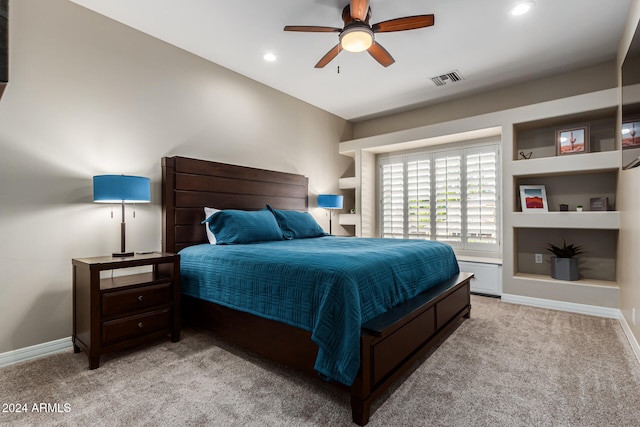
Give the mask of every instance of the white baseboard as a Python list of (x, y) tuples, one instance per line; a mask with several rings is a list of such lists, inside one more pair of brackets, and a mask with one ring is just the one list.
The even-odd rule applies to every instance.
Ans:
[(563, 311), (594, 316), (619, 319), (621, 317), (621, 313), (619, 309), (574, 303), (552, 300), (509, 294), (502, 294), (502, 301), (511, 303), (558, 310)]
[(64, 338), (32, 346), (3, 353), (0, 354), (0, 367), (2, 367), (25, 361), (68, 350), (73, 348), (72, 338), (69, 337)]
[(627, 322), (621, 311), (620, 315), (619, 320), (623, 330), (639, 363), (640, 363), (640, 346), (637, 340)]

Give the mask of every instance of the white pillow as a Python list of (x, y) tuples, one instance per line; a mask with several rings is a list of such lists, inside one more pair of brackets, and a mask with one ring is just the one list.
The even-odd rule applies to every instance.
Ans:
[[(209, 223), (205, 223), (205, 227), (209, 243), (215, 245), (216, 243), (216, 238), (213, 232), (210, 230)], [(221, 211), (218, 209), (208, 207), (204, 207), (205, 216), (205, 220), (215, 213)]]

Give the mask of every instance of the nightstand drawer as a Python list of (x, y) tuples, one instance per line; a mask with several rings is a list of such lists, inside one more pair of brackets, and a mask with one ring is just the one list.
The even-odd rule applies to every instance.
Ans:
[(102, 296), (102, 314), (103, 318), (113, 317), (113, 316), (125, 314), (129, 312), (163, 304), (169, 304), (171, 300), (171, 283), (164, 283), (162, 284), (142, 287), (133, 289), (104, 293)]
[(102, 344), (105, 345), (113, 344), (124, 340), (144, 335), (165, 329), (170, 329), (171, 325), (171, 309), (168, 308), (147, 313), (109, 321), (103, 323), (102, 332)]

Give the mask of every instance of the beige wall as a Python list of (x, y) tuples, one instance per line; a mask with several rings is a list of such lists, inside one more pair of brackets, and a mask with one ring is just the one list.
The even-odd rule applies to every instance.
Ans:
[[(161, 245), (160, 158), (167, 155), (181, 155), (302, 174), (309, 176), (311, 206), (316, 193), (337, 190), (337, 182), (351, 162), (338, 154), (338, 141), (350, 137), (351, 125), (339, 118), (94, 13), (66, 0), (23, 0), (10, 2), (10, 82), (0, 102), (0, 320), (0, 353), (70, 336), (72, 328), (71, 291), (71, 258), (106, 254), (119, 249), (119, 211), (111, 220), (109, 207), (92, 203), (92, 175), (106, 173), (146, 175), (152, 182), (152, 204), (138, 206), (135, 220), (128, 214), (128, 248), (136, 250), (159, 250)], [(326, 227), (328, 220), (319, 209), (310, 209)]]
[[(620, 308), (625, 319), (637, 341), (640, 341), (640, 269), (639, 265), (640, 255), (640, 200), (638, 196), (640, 187), (640, 167), (620, 172), (618, 180), (618, 208), (621, 213), (621, 224), (618, 243), (618, 251), (619, 255), (617, 268), (618, 274), (618, 283), (620, 287)], [(618, 58), (618, 64), (621, 65), (636, 28), (640, 20), (640, 0), (633, 0), (628, 17), (628, 22), (625, 32), (622, 36)], [(632, 309), (636, 310), (636, 325), (632, 321)]]
[(617, 86), (615, 61), (608, 62), (566, 73), (555, 75), (524, 83), (510, 86), (444, 102), (407, 112), (359, 122), (354, 125), (354, 139), (358, 139), (391, 132), (439, 123), (513, 108), (600, 90)]

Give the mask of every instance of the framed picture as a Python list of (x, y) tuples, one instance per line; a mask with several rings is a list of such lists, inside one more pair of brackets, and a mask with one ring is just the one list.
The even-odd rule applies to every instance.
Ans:
[(522, 211), (527, 213), (536, 212), (548, 212), (548, 207), (545, 186), (543, 185), (520, 185), (520, 195)]
[(556, 143), (557, 155), (575, 154), (582, 153), (589, 153), (589, 126), (581, 126), (567, 129), (559, 129), (556, 133)]
[(636, 121), (624, 122), (622, 125), (622, 148), (635, 148), (640, 147), (640, 120)]

